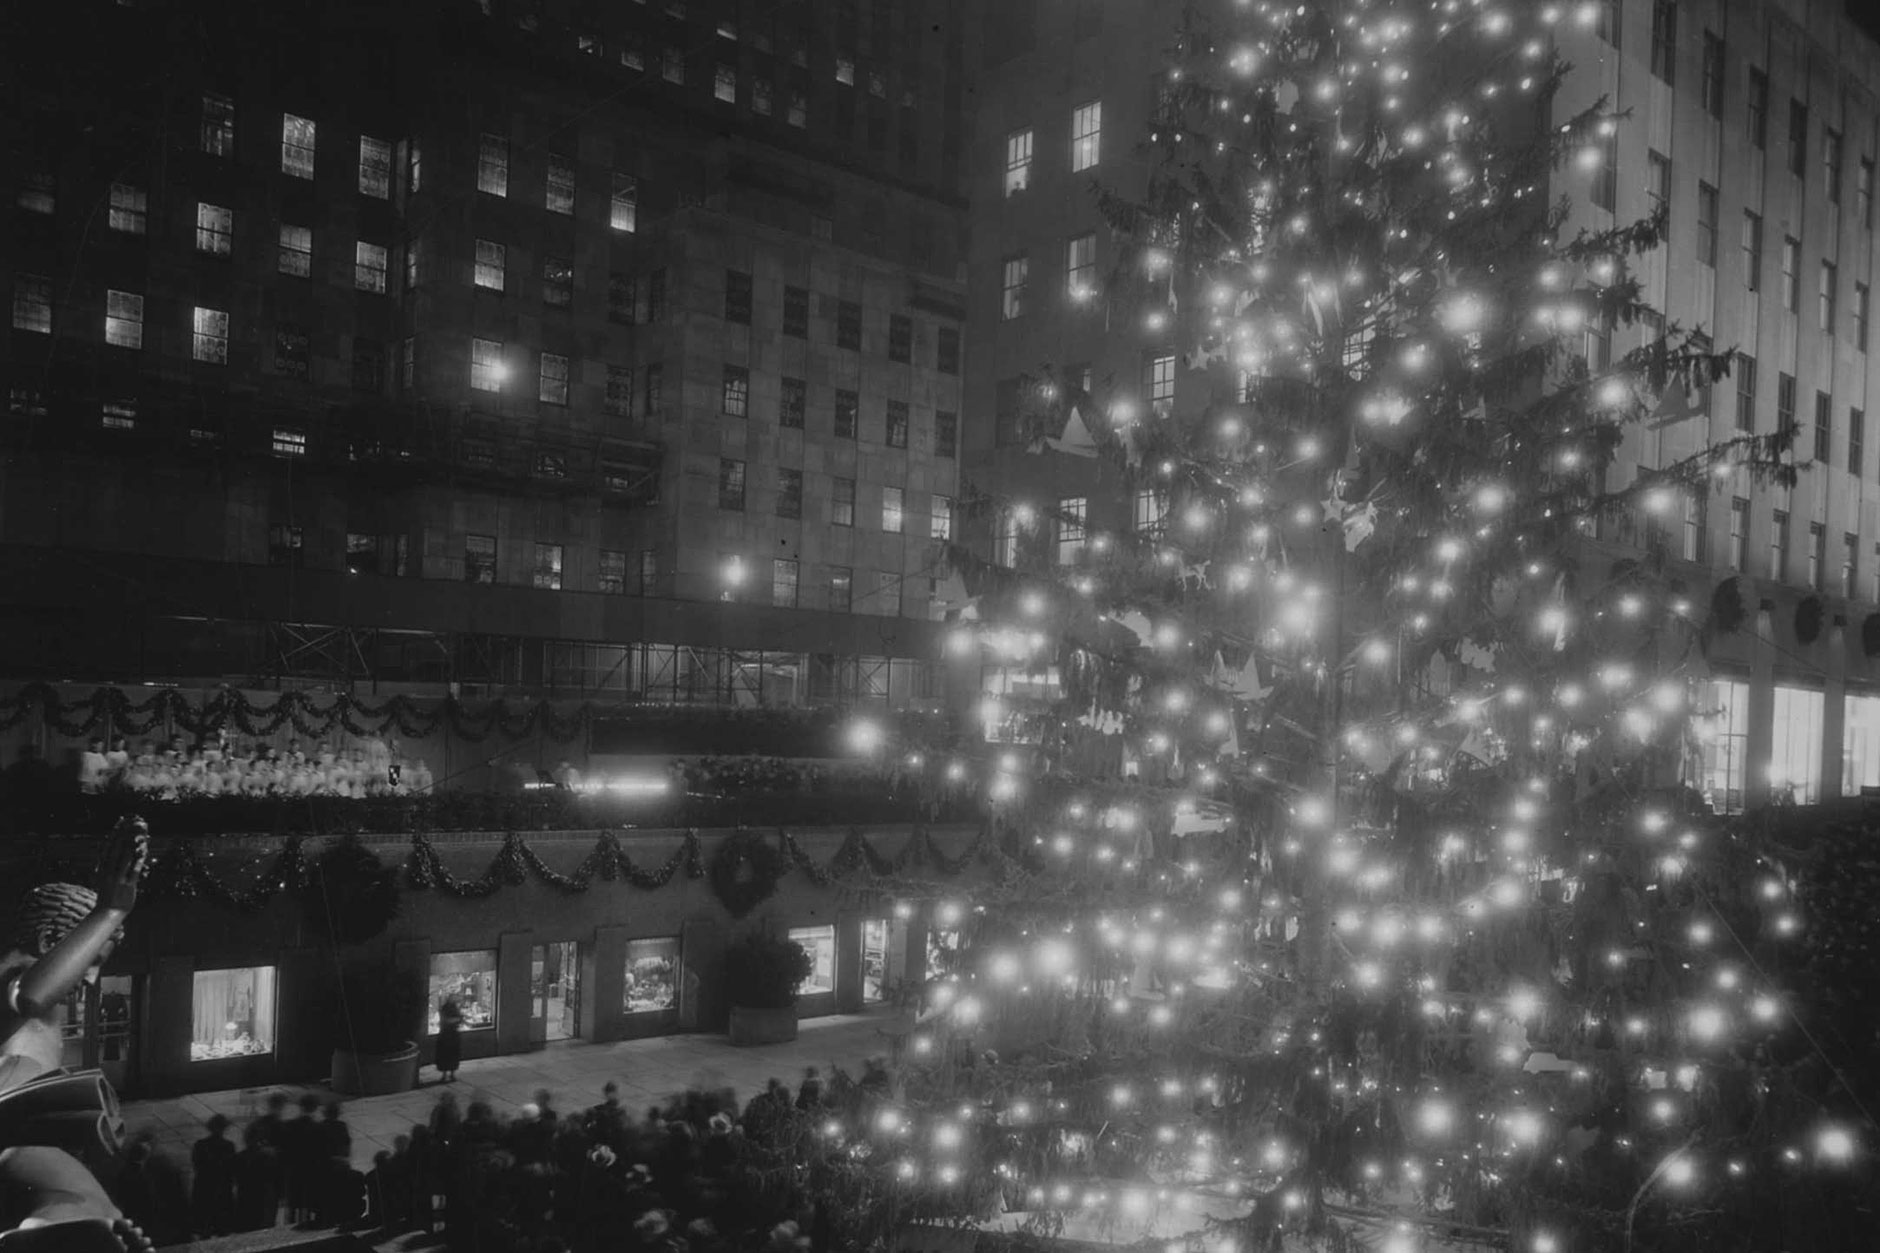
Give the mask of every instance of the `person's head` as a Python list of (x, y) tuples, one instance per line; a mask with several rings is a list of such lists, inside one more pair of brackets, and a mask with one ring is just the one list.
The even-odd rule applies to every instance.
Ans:
[(815, 1080), (819, 1079), (819, 1072), (817, 1067), (813, 1066), (808, 1066), (805, 1071), (805, 1080)]
[(328, 1121), (337, 1121), (341, 1119), (343, 1110), (341, 1102), (337, 1100), (330, 1100), (324, 1105), (323, 1116)]
[(212, 1115), (205, 1124), (207, 1132), (213, 1137), (222, 1138), (230, 1125), (230, 1120), (224, 1115), (218, 1113)]
[(549, 1090), (545, 1089), (538, 1089), (534, 1094), (534, 1103), (542, 1109), (545, 1110), (549, 1108), (551, 1104), (551, 1094)]
[(268, 1111), (271, 1115), (280, 1116), (285, 1112), (289, 1102), (288, 1094), (281, 1092), (274, 1092), (268, 1095), (267, 1102)]
[(380, 1150), (373, 1155), (373, 1161), (376, 1168), (383, 1169), (391, 1162), (393, 1154), (388, 1150)]
[(298, 1101), (299, 1108), (304, 1116), (312, 1117), (322, 1104), (320, 1098), (314, 1094), (309, 1092), (303, 1094)]
[(412, 1136), (408, 1134), (399, 1134), (394, 1137), (393, 1151), (398, 1154), (404, 1154), (408, 1152), (412, 1143)]
[(610, 1080), (603, 1085), (603, 1096), (608, 1103), (613, 1104), (618, 1102), (618, 1084)]
[(95, 737), (89, 741), (89, 750), (95, 753), (101, 753), (104, 748), (104, 739)]
[[(45, 956), (97, 908), (98, 896), (93, 888), (71, 883), (47, 883), (30, 889), (16, 906), (6, 948), (36, 960)], [(88, 983), (96, 981), (100, 970), (124, 935), (121, 926), (99, 951), (85, 978)]]

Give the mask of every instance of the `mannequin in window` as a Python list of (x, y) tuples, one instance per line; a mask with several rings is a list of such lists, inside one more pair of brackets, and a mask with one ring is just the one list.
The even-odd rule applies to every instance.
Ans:
[(74, 990), (93, 982), (121, 936), (148, 861), (148, 829), (140, 818), (126, 817), (107, 843), (95, 889), (68, 883), (44, 884), (27, 892), (12, 913), (11, 926), (0, 946), (0, 1251), (36, 1248), (78, 1251), (146, 1248), (149, 1242), (128, 1223), (81, 1158), (102, 1162), (118, 1151), (122, 1131), (115, 1096), (100, 1072), (64, 1070), (59, 1020), (63, 1003)]

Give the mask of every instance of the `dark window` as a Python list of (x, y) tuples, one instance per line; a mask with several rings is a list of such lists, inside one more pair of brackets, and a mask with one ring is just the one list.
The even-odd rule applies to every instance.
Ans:
[(805, 425), (807, 405), (807, 385), (805, 380), (785, 377), (781, 381), (781, 399), (779, 415), (779, 426), (792, 429), (803, 429)]
[(464, 558), (464, 580), (475, 583), (492, 584), (496, 581), (496, 566), (497, 554), (495, 537), (468, 533), (465, 537)]
[(1737, 399), (1736, 416), (1736, 430), (1749, 432), (1755, 430), (1755, 399), (1757, 380), (1757, 362), (1753, 356), (1740, 352), (1735, 355), (1735, 368)]
[(1831, 460), (1831, 414), (1832, 398), (1826, 393), (1818, 391), (1815, 408), (1814, 459), (1827, 465)]
[(1699, 263), (1713, 268), (1716, 264), (1717, 252), (1717, 225), (1719, 196), (1716, 188), (1700, 181), (1698, 192), (1697, 251)]
[(1610, 212), (1614, 210), (1616, 199), (1618, 151), (1617, 131), (1604, 138), (1599, 166), (1594, 175), (1591, 197), (1595, 205)]
[(1839, 204), (1842, 196), (1843, 137), (1838, 131), (1825, 130), (1823, 134), (1823, 159), (1824, 181), (1827, 199), (1830, 203)]
[(643, 367), (644, 385), (644, 398), (643, 413), (649, 419), (661, 417), (663, 413), (663, 364), (655, 363)]
[(886, 406), (885, 427), (885, 441), (887, 446), (893, 448), (906, 448), (908, 444), (909, 410), (907, 402), (899, 401), (888, 401)]
[(1597, 0), (1597, 31), (1599, 38), (1616, 49), (1622, 47), (1622, 0)]
[(362, 337), (355, 337), (353, 342), (352, 361), (352, 385), (355, 391), (372, 394), (381, 394), (385, 389), (387, 360), (385, 346), (378, 341)]
[(830, 566), (829, 609), (839, 612), (848, 612), (852, 606), (852, 568)]
[(653, 324), (664, 319), (666, 300), (666, 271), (661, 269), (652, 272), (648, 277), (646, 288), (646, 308), (645, 321)]
[(802, 512), (803, 488), (803, 474), (801, 470), (782, 468), (778, 470), (778, 486), (775, 509), (776, 516), (787, 519), (800, 519)]
[(1651, 61), (1651, 72), (1668, 85), (1675, 85), (1677, 22), (1677, 5), (1671, 0), (1656, 0), (1653, 10)]
[(808, 338), (809, 310), (808, 291), (803, 288), (786, 286), (784, 290), (783, 323), (782, 329), (785, 335), (800, 338)]
[(302, 564), (304, 550), (302, 528), (289, 525), (275, 525), (270, 527), (268, 557), (270, 565), (283, 566), (298, 566)]
[(1852, 407), (1849, 412), (1849, 420), (1847, 444), (1847, 469), (1858, 477), (1864, 469), (1864, 410)]
[(601, 593), (614, 594), (623, 594), (626, 589), (627, 555), (624, 550), (603, 550), (599, 554), (598, 589)]
[(719, 471), (718, 506), (722, 510), (743, 511), (745, 504), (745, 461), (721, 457)]
[(1746, 98), (1746, 126), (1749, 142), (1757, 149), (1763, 149), (1766, 145), (1769, 87), (1767, 76), (1762, 70), (1752, 67), (1748, 71)]
[(832, 480), (831, 514), (831, 523), (838, 526), (853, 527), (855, 520), (856, 488), (855, 479), (838, 477)]
[(752, 322), (753, 280), (749, 273), (727, 269), (725, 285), (725, 308), (724, 317), (727, 322), (748, 325)]
[(854, 350), (859, 350), (861, 346), (862, 330), (862, 311), (859, 302), (839, 301), (837, 311), (836, 343), (839, 348)]
[(544, 259), (543, 278), (543, 300), (550, 306), (567, 308), (571, 306), (573, 290), (573, 265), (567, 258), (549, 257)]
[(276, 372), (284, 376), (306, 380), (310, 375), (310, 356), (309, 335), (305, 328), (294, 324), (277, 325), (275, 336), (274, 367)]
[(1779, 372), (1778, 377), (1777, 410), (1776, 431), (1781, 432), (1793, 430), (1796, 422), (1795, 412), (1796, 406), (1796, 380), (1793, 375)]
[(1702, 90), (1703, 108), (1711, 117), (1721, 119), (1723, 114), (1723, 96), (1725, 65), (1725, 51), (1723, 39), (1707, 29), (1703, 35)]
[(614, 417), (630, 418), (633, 413), (635, 379), (632, 366), (609, 366), (608, 370), (604, 403), (606, 413)]
[(912, 321), (910, 317), (899, 315), (890, 315), (889, 322), (888, 355), (892, 361), (906, 363), (911, 361), (912, 339)]
[(609, 319), (614, 322), (629, 325), (633, 324), (636, 301), (636, 283), (633, 276), (614, 271), (609, 277)]
[(1789, 172), (1796, 177), (1805, 176), (1808, 129), (1808, 106), (1792, 97), (1790, 104), (1789, 119), (1789, 149), (1787, 161)]
[(944, 373), (955, 375), (960, 374), (961, 342), (960, 332), (957, 328), (940, 327), (937, 336), (937, 347), (936, 368)]
[(856, 439), (858, 432), (858, 418), (859, 402), (857, 393), (851, 391), (839, 390), (835, 392), (833, 434), (838, 438)]
[(956, 413), (947, 411), (938, 411), (935, 415), (935, 453), (936, 457), (953, 458), (957, 457), (958, 435), (958, 418)]

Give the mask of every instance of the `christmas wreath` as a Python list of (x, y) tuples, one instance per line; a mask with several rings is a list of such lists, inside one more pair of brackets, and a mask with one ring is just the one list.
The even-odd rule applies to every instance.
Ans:
[(339, 841), (313, 861), (300, 895), (305, 916), (314, 933), (342, 945), (364, 942), (381, 934), (398, 915), (401, 893), (399, 868), (386, 865), (377, 854), (352, 835)]
[(733, 918), (741, 919), (775, 893), (779, 882), (789, 868), (789, 860), (783, 851), (753, 831), (739, 830), (725, 840), (714, 853), (708, 869), (708, 877), (714, 893)]

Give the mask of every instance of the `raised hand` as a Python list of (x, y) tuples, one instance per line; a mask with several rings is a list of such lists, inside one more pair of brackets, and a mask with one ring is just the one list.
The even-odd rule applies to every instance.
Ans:
[(97, 887), (100, 906), (129, 913), (135, 904), (139, 885), (147, 869), (150, 854), (148, 826), (140, 816), (130, 814), (119, 822), (108, 842), (101, 858)]

